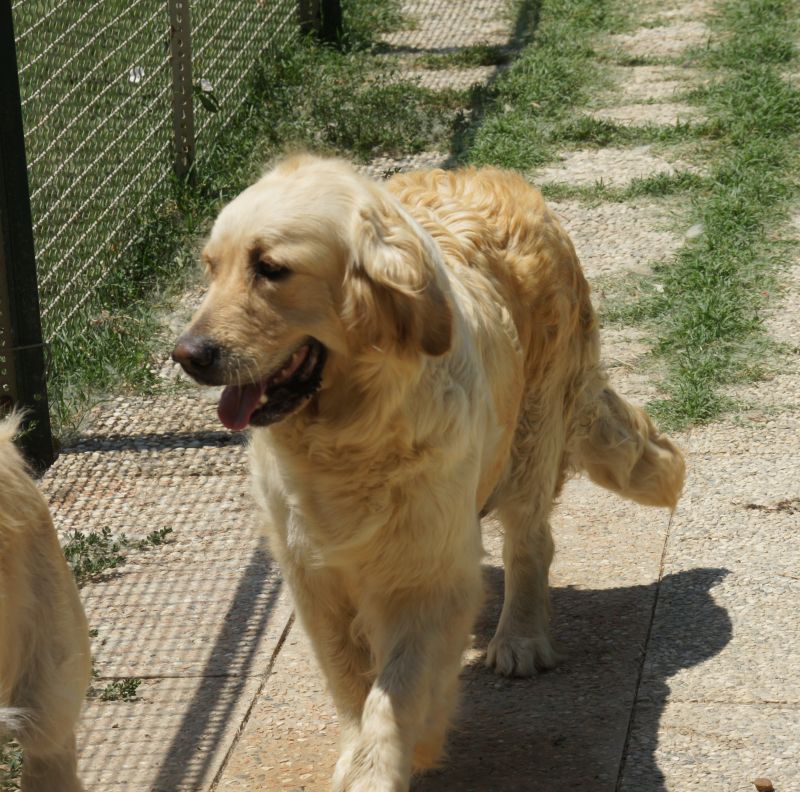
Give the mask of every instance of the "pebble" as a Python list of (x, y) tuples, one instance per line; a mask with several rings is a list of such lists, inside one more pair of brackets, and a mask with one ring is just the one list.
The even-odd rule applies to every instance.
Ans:
[(690, 241), (694, 240), (698, 238), (702, 235), (704, 231), (704, 227), (702, 223), (697, 223), (689, 228), (684, 235), (686, 240)]
[(753, 783), (758, 791), (759, 792), (774, 792), (774, 787), (770, 779), (761, 777), (754, 780)]

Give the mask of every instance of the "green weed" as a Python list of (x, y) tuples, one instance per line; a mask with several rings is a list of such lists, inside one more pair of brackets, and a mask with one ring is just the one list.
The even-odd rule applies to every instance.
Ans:
[(127, 678), (110, 682), (98, 693), (100, 700), (105, 702), (116, 701), (134, 702), (138, 700), (137, 692), (143, 680), (135, 678)]
[(97, 532), (83, 532), (76, 529), (67, 535), (63, 548), (63, 552), (79, 585), (97, 577), (124, 564), (127, 558), (127, 553), (130, 549), (141, 551), (163, 545), (173, 529), (165, 527), (151, 532), (146, 538), (139, 540), (131, 540), (124, 534), (114, 536), (109, 528), (104, 528)]
[(76, 529), (67, 535), (66, 541), (63, 547), (64, 554), (79, 584), (97, 576), (106, 571), (116, 568), (124, 563), (123, 542), (113, 536), (109, 528), (104, 528), (99, 532), (84, 533)]
[(22, 753), (21, 748), (16, 741), (11, 740), (5, 743), (0, 743), (0, 792), (17, 792), (20, 788), (20, 781), (22, 769)]

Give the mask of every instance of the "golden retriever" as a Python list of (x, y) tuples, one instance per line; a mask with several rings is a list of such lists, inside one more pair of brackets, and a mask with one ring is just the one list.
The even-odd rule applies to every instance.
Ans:
[(640, 503), (674, 507), (683, 486), (683, 456), (642, 412), (611, 390), (599, 359), (598, 329), (587, 286), (572, 244), (541, 196), (518, 175), (494, 169), (411, 173), (379, 185), (342, 161), (302, 155), (281, 163), (221, 210), (203, 252), (211, 286), (172, 355), (198, 382), (224, 386), (218, 416), (229, 429), (253, 428), (250, 455), (257, 497), (265, 513), (265, 525), (337, 707), (344, 736), (333, 782), (336, 792), (400, 792), (408, 788), (411, 770), (429, 767), (440, 757), (456, 699), (461, 658), (482, 599), (480, 514), (495, 512), (505, 528), (505, 604), (485, 661), (500, 674), (525, 676), (556, 661), (548, 634), (548, 569), (554, 552), (548, 514), (569, 472), (583, 470), (598, 483)]
[(19, 416), (12, 416), (0, 423), (0, 740), (12, 733), (18, 738), (24, 753), (22, 792), (80, 792), (83, 788), (76, 773), (75, 727), (90, 678), (91, 668), (88, 628), (74, 579), (61, 550), (48, 508), (11, 440), (19, 427)]

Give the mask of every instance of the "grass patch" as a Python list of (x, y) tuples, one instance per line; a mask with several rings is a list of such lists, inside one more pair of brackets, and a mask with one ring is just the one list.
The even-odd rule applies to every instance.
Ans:
[(719, 133), (719, 145), (707, 179), (689, 186), (691, 199), (690, 221), (703, 229), (698, 238), (682, 247), (672, 262), (655, 266), (653, 279), (637, 300), (611, 313), (611, 318), (646, 321), (658, 333), (654, 352), (667, 363), (666, 398), (651, 405), (664, 423), (677, 427), (710, 421), (733, 406), (721, 387), (728, 383), (763, 377), (765, 363), (776, 349), (763, 332), (762, 310), (776, 292), (776, 273), (786, 260), (787, 246), (775, 240), (775, 233), (787, 220), (790, 203), (797, 198), (797, 182), (791, 175), (800, 163), (797, 144), (800, 133), (800, 91), (782, 79), (778, 69), (793, 53), (794, 18), (791, 2), (758, 0), (731, 0), (722, 4), (716, 23), (726, 35), (720, 44), (706, 55), (706, 66), (715, 70), (714, 81), (695, 93)]
[(540, 187), (542, 194), (547, 198), (555, 200), (577, 200), (592, 204), (603, 202), (624, 202), (643, 197), (662, 198), (677, 195), (689, 195), (708, 189), (707, 180), (701, 175), (688, 171), (678, 171), (671, 173), (661, 173), (646, 177), (635, 177), (627, 187), (612, 187), (599, 180), (592, 185), (572, 185), (565, 183), (548, 183)]
[(716, 125), (701, 121), (680, 121), (671, 125), (648, 123), (639, 125), (621, 124), (610, 120), (584, 115), (577, 118), (568, 119), (554, 127), (550, 134), (552, 142), (564, 145), (588, 145), (598, 147), (616, 146), (621, 147), (648, 144), (680, 144), (704, 138), (715, 138), (718, 134)]
[(633, 55), (620, 48), (616, 48), (604, 53), (598, 54), (598, 60), (613, 65), (627, 67), (665, 65), (669, 63), (669, 60), (663, 57), (655, 56), (649, 56)]
[[(284, 148), (310, 148), (326, 152), (343, 152), (356, 159), (366, 161), (377, 155), (400, 155), (417, 153), (432, 146), (445, 146), (448, 140), (455, 111), (466, 103), (465, 93), (455, 91), (435, 91), (401, 80), (388, 62), (378, 60), (365, 53), (343, 53), (307, 43), (298, 47), (284, 58), (263, 64), (256, 79), (252, 111), (261, 122), (259, 146), (274, 154)], [(307, 90), (312, 83), (315, 91)]]
[(76, 582), (80, 585), (124, 564), (130, 550), (145, 551), (164, 544), (173, 529), (166, 527), (151, 532), (146, 538), (139, 540), (131, 540), (125, 535), (114, 536), (109, 528), (104, 528), (98, 532), (83, 532), (76, 529), (67, 535), (63, 548), (64, 555), (74, 574)]
[(436, 70), (466, 68), (507, 64), (511, 59), (511, 53), (509, 48), (485, 43), (460, 48), (450, 53), (425, 53), (414, 62), (427, 69)]
[(342, 0), (343, 36), (342, 45), (345, 50), (354, 50), (379, 51), (384, 48), (378, 38), (379, 34), (406, 27), (408, 23), (403, 14), (400, 0)]
[(585, 105), (604, 78), (598, 71), (592, 44), (596, 34), (621, 26), (623, 20), (617, 9), (618, 5), (608, 0), (556, 0), (542, 6), (540, 15), (529, 15), (527, 31), (521, 31), (520, 39), (529, 41), (515, 61), (501, 74), (493, 85), (476, 97), (473, 120), (457, 131), (453, 148), (459, 159), (476, 165), (489, 164), (526, 171), (552, 159), (562, 135), (560, 129), (577, 107)]
[(678, 171), (673, 173), (661, 173), (650, 176), (634, 178), (628, 186), (623, 190), (624, 200), (629, 200), (640, 197), (665, 197), (677, 194), (696, 193), (707, 188), (706, 180), (699, 174), (689, 171)]

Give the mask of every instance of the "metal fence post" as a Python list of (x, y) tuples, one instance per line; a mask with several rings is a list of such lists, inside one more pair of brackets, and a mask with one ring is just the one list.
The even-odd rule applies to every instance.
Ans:
[(322, 12), (322, 20), (320, 33), (322, 40), (332, 43), (338, 43), (341, 38), (342, 32), (342, 10), (340, 0), (321, 0)]
[(21, 445), (32, 462), (42, 469), (52, 463), (54, 457), (48, 406), (33, 236), (18, 75), (11, 2), (0, 2), (0, 403), (26, 408), (27, 414)]
[(189, 0), (168, 0), (170, 19), (170, 54), (172, 77), (172, 109), (175, 156), (174, 167), (176, 174), (180, 177), (185, 177), (191, 168), (195, 157), (195, 139), (193, 105), (191, 30)]
[(340, 0), (299, 0), (299, 12), (301, 32), (305, 34), (314, 33), (323, 41), (334, 44), (340, 42), (342, 31), (342, 10)]

